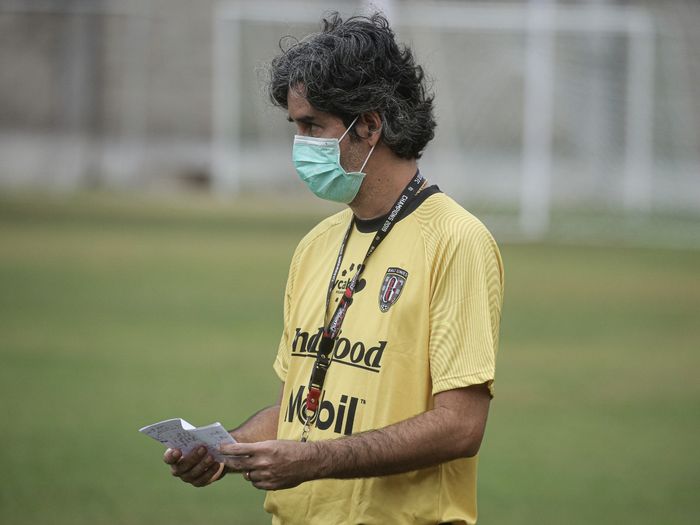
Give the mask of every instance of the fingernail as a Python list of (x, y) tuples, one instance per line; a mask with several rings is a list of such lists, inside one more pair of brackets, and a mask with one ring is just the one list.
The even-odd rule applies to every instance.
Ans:
[(198, 451), (199, 456), (204, 456), (206, 453), (206, 449), (205, 447), (201, 447)]

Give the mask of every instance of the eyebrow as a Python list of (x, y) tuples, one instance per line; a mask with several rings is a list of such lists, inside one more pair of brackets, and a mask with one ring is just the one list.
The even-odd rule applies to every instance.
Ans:
[(295, 119), (288, 115), (287, 120), (290, 122), (297, 122), (309, 124), (313, 124), (316, 122), (314, 117), (310, 115), (304, 115), (299, 117)]

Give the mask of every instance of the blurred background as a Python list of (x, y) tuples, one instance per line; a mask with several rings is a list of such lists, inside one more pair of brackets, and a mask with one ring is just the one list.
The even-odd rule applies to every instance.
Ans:
[(285, 36), (300, 38), (318, 28), (322, 13), (337, 9), (346, 16), (382, 9), (400, 38), (413, 48), (436, 93), (437, 133), (420, 164), (427, 177), (483, 220), (501, 244), (506, 266), (506, 295), (497, 388), (481, 459), (480, 524), (695, 523), (700, 510), (696, 495), (700, 471), (695, 439), (700, 429), (700, 387), (695, 374), (700, 364), (700, 2), (693, 0), (374, 1), (0, 0), (0, 408), (2, 412), (0, 516), (1, 523), (267, 523), (260, 493), (234, 476), (202, 491), (173, 481), (160, 461), (161, 447), (135, 431), (157, 420), (180, 416), (199, 426), (217, 420), (230, 428), (277, 397), (278, 385), (271, 368), (281, 327), (281, 306), (288, 262), (297, 241), (322, 217), (340, 208), (312, 199), (290, 167), (293, 128), (283, 111), (271, 106), (265, 92), (266, 66)]

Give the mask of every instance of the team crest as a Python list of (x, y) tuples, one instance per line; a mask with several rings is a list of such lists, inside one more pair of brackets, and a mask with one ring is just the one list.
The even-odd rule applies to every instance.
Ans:
[(400, 268), (392, 267), (387, 269), (380, 291), (379, 298), (379, 307), (382, 312), (387, 312), (392, 305), (397, 301), (405, 284), (408, 277), (408, 272)]

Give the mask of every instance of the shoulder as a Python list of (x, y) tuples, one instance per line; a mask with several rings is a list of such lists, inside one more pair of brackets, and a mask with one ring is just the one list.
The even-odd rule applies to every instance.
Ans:
[(436, 193), (427, 199), (413, 214), (418, 222), (428, 247), (436, 249), (444, 249), (454, 246), (470, 247), (474, 249), (497, 249), (492, 235), (482, 222), (450, 197), (442, 193)]
[(438, 285), (442, 283), (454, 289), (461, 289), (470, 293), (483, 282), (494, 300), (494, 304), (500, 304), (504, 280), (504, 266), (499, 249), (492, 235), (481, 221), (448, 196), (441, 193), (431, 196), (417, 211), (416, 218), (419, 222), (424, 241), (427, 262), (432, 282)]
[(334, 238), (340, 232), (340, 236), (344, 232), (351, 218), (351, 213), (350, 209), (346, 209), (324, 219), (315, 226), (302, 238), (298, 244), (294, 254), (294, 259), (298, 258), (309, 249), (318, 243), (330, 238)]
[(314, 259), (318, 256), (318, 250), (328, 246), (332, 245), (337, 247), (337, 236), (342, 234), (350, 219), (351, 215), (351, 211), (346, 209), (331, 216), (321, 221), (306, 234), (299, 242), (292, 256), (289, 268), (288, 281), (288, 288), (287, 292), (290, 293), (293, 288), (299, 272)]

